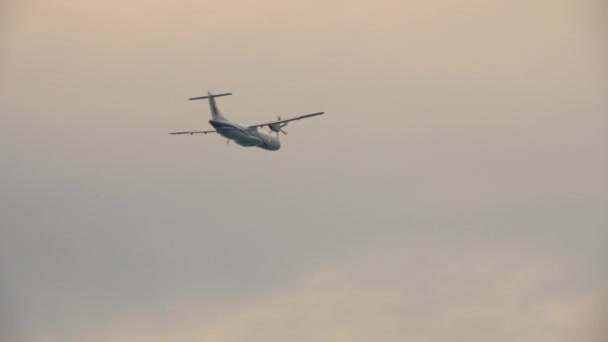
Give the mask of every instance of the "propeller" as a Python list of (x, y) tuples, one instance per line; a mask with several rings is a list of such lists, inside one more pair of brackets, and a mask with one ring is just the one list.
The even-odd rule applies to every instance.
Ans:
[[(280, 124), (279, 123), (271, 124), (270, 123), (269, 128), (273, 131), (277, 133), (277, 139), (278, 137), (278, 133), (280, 132), (286, 135), (288, 134), (285, 130), (281, 129), (286, 126), (287, 126), (288, 122)], [(278, 116), (277, 116), (277, 121), (280, 121), (282, 117)]]

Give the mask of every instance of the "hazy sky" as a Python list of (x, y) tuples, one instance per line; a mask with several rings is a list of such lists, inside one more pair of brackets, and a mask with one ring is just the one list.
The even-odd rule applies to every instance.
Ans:
[[(571, 0), (351, 1), (141, 1), (4, 0), (0, 9), (0, 177), (0, 337), (10, 341), (494, 341), (517, 342), (604, 341), (608, 302), (608, 95), (607, 28), (600, 1)], [(230, 145), (216, 136), (169, 136), (170, 131), (209, 128), (207, 103), (186, 101), (207, 91), (235, 93), (217, 101), (225, 116), (245, 124), (324, 110), (327, 115), (288, 125), (279, 153)]]

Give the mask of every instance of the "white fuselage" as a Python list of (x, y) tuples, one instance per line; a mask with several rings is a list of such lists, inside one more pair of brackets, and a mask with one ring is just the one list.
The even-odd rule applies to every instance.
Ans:
[(236, 123), (225, 120), (212, 119), (208, 121), (216, 130), (219, 134), (228, 139), (233, 141), (239, 145), (247, 147), (253, 146), (272, 151), (280, 150), (280, 141), (274, 136), (261, 132), (257, 128), (251, 127), (244, 127)]

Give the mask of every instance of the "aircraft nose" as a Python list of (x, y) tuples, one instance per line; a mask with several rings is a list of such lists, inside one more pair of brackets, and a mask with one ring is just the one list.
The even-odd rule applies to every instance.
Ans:
[(280, 149), (281, 146), (280, 141), (276, 140), (277, 141), (273, 141), (273, 143), (269, 145), (269, 146), (272, 151), (276, 151)]

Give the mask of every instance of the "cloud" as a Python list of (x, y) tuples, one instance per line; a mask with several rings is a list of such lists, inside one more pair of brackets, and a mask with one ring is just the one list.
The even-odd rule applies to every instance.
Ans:
[[(202, 297), (180, 298), (158, 310), (137, 311), (96, 326), (94, 322), (86, 322), (87, 329), (79, 331), (78, 340), (117, 341), (165, 341), (186, 340), (209, 341), (370, 341), (441, 341), (445, 340), (547, 342), (580, 340), (591, 341), (598, 329), (596, 323), (602, 307), (602, 288), (596, 286), (581, 291), (576, 268), (581, 266), (555, 252), (514, 249), (512, 245), (485, 239), (467, 238), (433, 241), (434, 236), (410, 236), (410, 242), (404, 242), (404, 235), (353, 244), (336, 257), (303, 271), (286, 284), (234, 302), (220, 303), (216, 300)], [(39, 341), (54, 341), (48, 335)]]
[[(0, 196), (0, 261), (2, 270), (0, 320), (4, 312), (31, 341), (202, 340), (358, 340), (504, 340), (583, 339), (601, 315), (606, 271), (607, 138), (605, 60), (597, 54), (597, 34), (587, 2), (571, 0), (423, 2), (384, 1), (372, 2), (311, 1), (298, 4), (275, 0), (249, 1), (118, 1), (25, 0), (11, 2), (11, 21), (4, 23), (0, 98), (4, 128), (0, 138), (2, 185)], [(215, 137), (173, 137), (168, 131), (204, 128), (208, 115), (207, 104), (185, 101), (205, 90), (235, 92), (235, 97), (223, 98), (220, 107), (229, 117), (243, 123), (323, 109), (328, 115), (292, 125), (280, 154), (240, 148)]]

